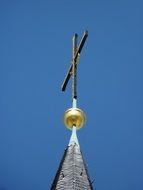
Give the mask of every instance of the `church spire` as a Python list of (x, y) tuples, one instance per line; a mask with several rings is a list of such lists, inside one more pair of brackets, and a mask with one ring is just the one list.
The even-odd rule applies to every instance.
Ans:
[(58, 170), (52, 185), (51, 190), (93, 190), (92, 184), (89, 178), (86, 165), (83, 159), (82, 153), (81, 152), (79, 147), (76, 143), (74, 144), (69, 145), (65, 151), (62, 159)]
[(64, 92), (70, 78), (72, 77), (72, 108), (68, 109), (64, 114), (64, 123), (66, 127), (72, 131), (71, 137), (67, 148), (66, 149), (62, 159), (58, 170), (52, 185), (51, 190), (92, 190), (92, 184), (89, 178), (85, 162), (84, 162), (82, 154), (80, 150), (80, 147), (76, 132), (78, 129), (82, 128), (82, 127), (85, 122), (86, 118), (85, 114), (81, 109), (77, 108), (77, 79), (76, 81), (77, 75), (77, 64), (79, 60), (80, 54), (85, 42), (88, 35), (88, 31), (85, 31), (81, 40), (78, 47), (77, 46), (77, 41), (78, 35), (74, 34), (72, 41), (73, 48), (72, 49), (72, 59), (71, 64), (63, 83), (61, 88)]

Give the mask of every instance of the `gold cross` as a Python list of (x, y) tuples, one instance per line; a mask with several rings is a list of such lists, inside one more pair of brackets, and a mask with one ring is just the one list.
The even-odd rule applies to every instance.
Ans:
[(64, 91), (65, 91), (66, 87), (71, 76), (72, 76), (72, 98), (76, 98), (75, 99), (77, 98), (76, 83), (77, 85), (76, 78), (77, 65), (80, 55), (81, 51), (83, 47), (87, 37), (88, 37), (88, 31), (85, 31), (82, 38), (81, 39), (81, 40), (78, 47), (77, 46), (77, 39), (78, 35), (76, 34), (75, 33), (72, 40), (73, 42), (72, 58), (72, 59), (70, 67), (68, 71), (61, 87), (61, 90)]

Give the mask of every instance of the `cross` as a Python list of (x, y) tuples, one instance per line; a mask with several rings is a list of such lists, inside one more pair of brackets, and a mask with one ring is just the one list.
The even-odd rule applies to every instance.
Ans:
[(66, 87), (71, 76), (72, 76), (72, 93), (73, 107), (76, 107), (77, 93), (77, 65), (80, 55), (80, 54), (85, 42), (88, 35), (88, 31), (85, 31), (82, 37), (78, 47), (77, 46), (77, 41), (78, 35), (76, 34), (75, 33), (72, 39), (72, 46), (73, 44), (72, 53), (72, 59), (71, 64), (65, 78), (63, 83), (60, 90), (65, 91)]

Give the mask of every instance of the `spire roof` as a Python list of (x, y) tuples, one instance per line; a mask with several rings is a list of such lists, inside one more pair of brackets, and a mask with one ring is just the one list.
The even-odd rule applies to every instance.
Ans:
[(93, 190), (91, 182), (89, 178), (89, 177), (83, 157), (78, 144), (72, 142), (69, 145), (66, 149), (65, 151), (62, 159), (58, 170), (51, 188), (51, 190)]

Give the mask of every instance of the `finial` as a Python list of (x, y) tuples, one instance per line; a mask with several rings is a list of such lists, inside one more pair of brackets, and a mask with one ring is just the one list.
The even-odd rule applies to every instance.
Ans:
[(61, 88), (63, 92), (64, 91), (65, 91), (67, 84), (71, 76), (72, 76), (72, 108), (68, 109), (64, 114), (64, 122), (67, 127), (67, 128), (72, 129), (74, 128), (72, 127), (76, 127), (76, 129), (80, 129), (83, 125), (85, 122), (85, 118), (86, 118), (85, 114), (81, 109), (77, 108), (77, 64), (79, 60), (80, 54), (85, 42), (89, 32), (85, 31), (81, 40), (78, 47), (77, 46), (77, 41), (78, 35), (76, 34), (75, 33), (72, 39), (72, 46), (73, 44), (72, 53), (72, 59), (70, 67), (65, 78)]
[(71, 108), (67, 110), (64, 114), (64, 124), (65, 124), (67, 128), (72, 129), (74, 125), (77, 129), (83, 128), (82, 127), (86, 120), (86, 118), (85, 114), (81, 109), (77, 108)]

